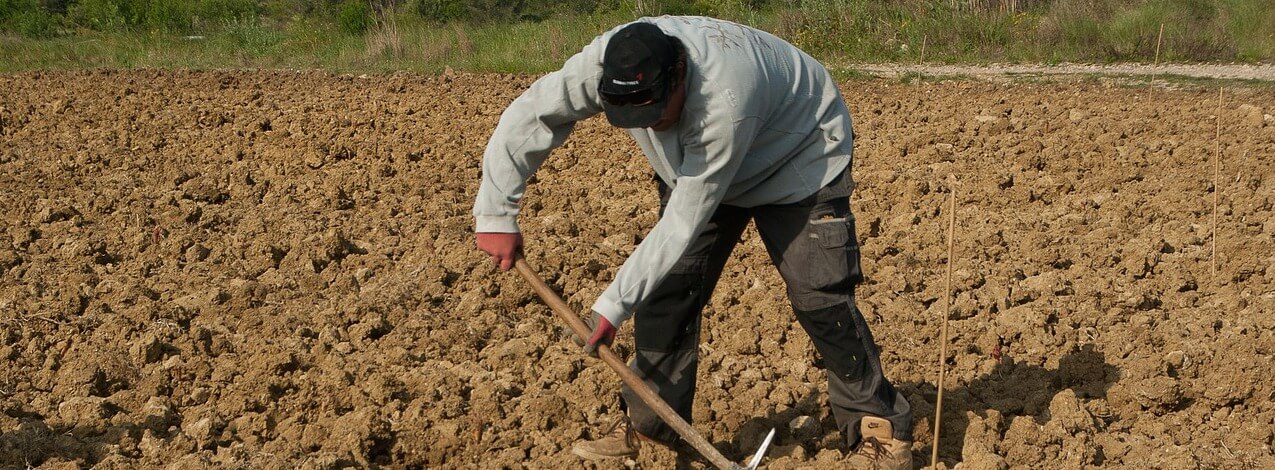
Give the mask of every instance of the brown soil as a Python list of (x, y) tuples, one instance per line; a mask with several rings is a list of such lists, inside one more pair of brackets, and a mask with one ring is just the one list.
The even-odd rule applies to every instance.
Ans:
[[(351, 77), (307, 72), (133, 72), (42, 72), (0, 76), (0, 324), (0, 467), (338, 468), (343, 466), (576, 468), (570, 444), (599, 430), (617, 414), (614, 373), (583, 355), (518, 275), (498, 272), (472, 247), (470, 210), (486, 139), (503, 109), (533, 78), (493, 75)], [(951, 82), (911, 84), (879, 80), (844, 84), (858, 132), (855, 203), (868, 278), (859, 300), (883, 349), (884, 367), (916, 407), (917, 462), (927, 462), (932, 444), (939, 332), (944, 311), (947, 199), (952, 186), (958, 193), (951, 329), (940, 458), (967, 468), (1037, 467), (1272, 468), (1275, 415), (1275, 207), (1275, 96), (1263, 90), (1226, 89), (1217, 139), (1218, 90), (1127, 89), (1099, 82), (1014, 84)], [(756, 236), (747, 232), (706, 314), (695, 428), (736, 460), (772, 425), (780, 430), (769, 468), (828, 467), (843, 459), (844, 448), (824, 404), (823, 374)], [(523, 206), (529, 259), (576, 309), (586, 309), (657, 216), (650, 169), (626, 136), (595, 119), (585, 122), (539, 173)], [(674, 454), (651, 446), (637, 461), (602, 465), (669, 468)], [(1215, 189), (1214, 161), (1219, 144), (1222, 160)]]

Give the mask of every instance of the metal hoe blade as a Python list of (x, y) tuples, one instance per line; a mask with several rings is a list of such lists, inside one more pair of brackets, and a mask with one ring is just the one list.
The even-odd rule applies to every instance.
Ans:
[(755, 470), (758, 466), (772, 441), (775, 434), (775, 430), (773, 427), (751, 459), (749, 465), (745, 468), (748, 470)]

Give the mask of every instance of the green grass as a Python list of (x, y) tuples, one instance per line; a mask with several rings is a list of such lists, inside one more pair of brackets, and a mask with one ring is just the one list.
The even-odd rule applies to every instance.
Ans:
[[(549, 3), (531, 1), (540, 9), (521, 11), (492, 0), (401, 0), (397, 10), (379, 14), (358, 0), (313, 3), (294, 0), (238, 0), (151, 2), (143, 0), (75, 0), (64, 14), (39, 9), (40, 0), (0, 0), (0, 73), (36, 69), (121, 68), (314, 68), (338, 71), (441, 71), (448, 68), (464, 71), (538, 73), (554, 70), (598, 33), (643, 14), (674, 13), (710, 14), (769, 30), (830, 63), (877, 62), (978, 63), (1153, 62), (1159, 41), (1160, 62), (1275, 62), (1275, 1), (1259, 0), (985, 0), (978, 3), (943, 0), (781, 0), (611, 1), (612, 8), (590, 7), (591, 0), (572, 0), (552, 11)], [(462, 19), (443, 22), (423, 16), (449, 5), (449, 17), (464, 15)], [(482, 10), (455, 10), (455, 5), (491, 4), (493, 19), (484, 18)]]
[(32, 39), (9, 35), (0, 37), (0, 73), (39, 69), (118, 68), (314, 68), (345, 72), (407, 70), (436, 73), (449, 67), (458, 70), (516, 73), (541, 73), (554, 70), (599, 33), (625, 20), (621, 18), (601, 16), (551, 19), (538, 23), (492, 24), (453, 23), (441, 25), (401, 15), (373, 23), (365, 34), (350, 34), (336, 24), (303, 19), (284, 25), (270, 25), (255, 19), (234, 20), (205, 35), (84, 31), (74, 36), (45, 39)]

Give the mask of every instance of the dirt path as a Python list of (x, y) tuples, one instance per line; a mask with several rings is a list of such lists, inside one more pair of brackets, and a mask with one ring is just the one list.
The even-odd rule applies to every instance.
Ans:
[(985, 66), (963, 65), (856, 64), (845, 64), (838, 67), (845, 70), (858, 70), (875, 76), (894, 78), (907, 73), (917, 73), (934, 76), (966, 76), (994, 80), (1004, 80), (1028, 77), (1063, 77), (1096, 75), (1111, 77), (1128, 76), (1145, 78), (1149, 77), (1178, 76), (1235, 80), (1275, 81), (1275, 65), (1219, 64), (1164, 64), (1160, 65), (1136, 64), (1123, 64), (1101, 65), (1064, 63), (1055, 65), (1035, 65), (993, 64)]
[[(535, 77), (494, 75), (352, 77), (312, 72), (95, 71), (0, 74), (0, 449), (0, 468), (457, 468), (578, 468), (569, 446), (617, 417), (616, 379), (605, 367), (584, 357), (518, 275), (497, 272), (473, 249), (471, 211), (483, 148), (501, 112)], [(857, 298), (883, 350), (883, 366), (915, 409), (916, 459), (926, 463), (932, 447), (938, 331), (943, 308), (948, 190), (959, 187), (951, 342), (940, 454), (945, 463), (990, 468), (1275, 468), (1275, 369), (1275, 94), (1251, 88), (1227, 91), (1219, 113), (1216, 90), (1123, 87), (1101, 81), (1000, 83), (968, 80), (910, 83), (881, 79), (842, 85), (855, 121), (855, 208), (867, 280)], [(737, 460), (773, 425), (780, 430), (768, 469), (837, 468), (846, 450), (825, 405), (824, 376), (757, 236), (751, 229), (733, 255), (704, 319), (694, 426)], [(591, 118), (548, 160), (529, 188), (521, 221), (529, 259), (575, 309), (586, 309), (658, 216), (650, 168), (627, 135)], [(675, 457), (653, 445), (639, 459), (585, 468), (673, 468)]]

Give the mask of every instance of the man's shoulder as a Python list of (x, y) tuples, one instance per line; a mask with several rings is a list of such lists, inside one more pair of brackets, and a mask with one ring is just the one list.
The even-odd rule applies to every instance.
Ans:
[(751, 27), (725, 20), (702, 16), (661, 16), (642, 19), (652, 22), (669, 34), (684, 40), (707, 39), (724, 46), (738, 45), (743, 46), (747, 37), (761, 31)]

